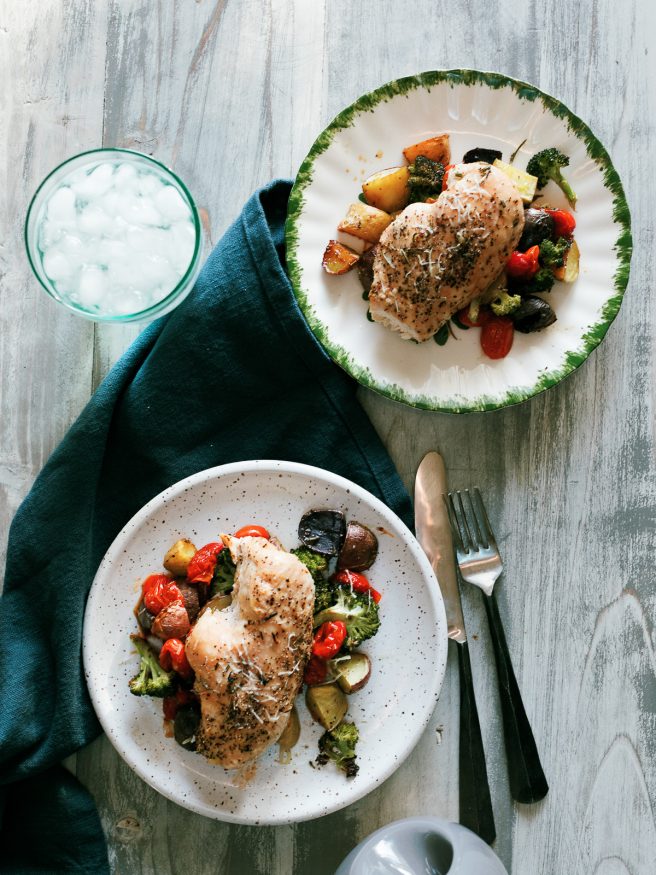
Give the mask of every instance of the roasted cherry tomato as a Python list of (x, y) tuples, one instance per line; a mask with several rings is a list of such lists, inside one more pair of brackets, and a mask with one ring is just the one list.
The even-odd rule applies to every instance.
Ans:
[(198, 583), (198, 582), (207, 583), (211, 582), (214, 572), (218, 555), (223, 548), (223, 543), (211, 542), (200, 548), (193, 556), (187, 568), (187, 578), (189, 582)]
[(512, 320), (506, 316), (496, 316), (492, 315), (490, 319), (483, 327), (481, 333), (480, 340), (483, 351), (490, 359), (500, 359), (506, 356), (512, 347), (514, 335), (514, 326)]
[(165, 575), (150, 575), (144, 582), (142, 586), (143, 596), (143, 602), (148, 611), (156, 615), (167, 606), (173, 604), (184, 604), (182, 593), (172, 578)]
[(345, 623), (341, 621), (327, 621), (320, 626), (315, 633), (312, 648), (312, 654), (324, 660), (329, 659), (336, 655), (340, 650), (347, 635), (347, 629)]
[(235, 537), (239, 538), (246, 537), (260, 537), (269, 540), (270, 536), (269, 532), (263, 527), (255, 525), (249, 525), (241, 528), (235, 533)]
[(554, 222), (554, 239), (556, 240), (560, 237), (571, 238), (575, 229), (576, 223), (574, 216), (569, 212), (564, 210), (552, 210), (546, 209), (546, 211), (552, 218)]
[(306, 666), (304, 674), (304, 682), (310, 686), (320, 684), (324, 682), (327, 676), (328, 669), (326, 661), (315, 655), (312, 655)]
[(452, 164), (445, 165), (442, 186), (442, 192), (446, 189), (448, 181), (448, 177), (450, 170), (456, 165)]
[(336, 573), (333, 577), (334, 581), (343, 585), (348, 586), (356, 593), (370, 593), (373, 600), (377, 603), (381, 600), (381, 594), (372, 587), (366, 576), (358, 572), (346, 569)]
[(473, 321), (469, 315), (469, 307), (467, 306), (457, 313), (457, 319), (463, 324), (469, 327), (482, 327), (490, 318), (492, 314), (489, 309), (480, 306), (477, 320)]
[(189, 678), (193, 675), (193, 671), (187, 660), (185, 652), (184, 644), (180, 639), (174, 638), (170, 638), (165, 642), (160, 651), (159, 658), (160, 666), (166, 671), (174, 670), (184, 678)]
[(506, 265), (506, 271), (509, 276), (514, 278), (527, 279), (535, 275), (539, 269), (539, 258), (540, 250), (538, 245), (530, 247), (524, 254), (516, 250), (512, 253)]

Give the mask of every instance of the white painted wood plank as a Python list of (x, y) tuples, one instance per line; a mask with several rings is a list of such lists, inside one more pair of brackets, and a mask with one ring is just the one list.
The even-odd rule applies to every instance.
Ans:
[(41, 3), (2, 3), (0, 17), (1, 113), (0, 136), (1, 171), (0, 222), (0, 567), (4, 567), (6, 537), (10, 520), (40, 468), (88, 399), (91, 382), (92, 325), (68, 313), (48, 297), (30, 271), (23, 243), (23, 225), (30, 198), (45, 175), (68, 156), (97, 145), (102, 135), (103, 72), (106, 5), (102, 2), (64, 6), (54, 0)]

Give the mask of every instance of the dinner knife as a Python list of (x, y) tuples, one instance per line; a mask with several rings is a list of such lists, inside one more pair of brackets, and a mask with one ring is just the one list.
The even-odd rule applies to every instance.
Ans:
[(450, 526), (444, 498), (448, 491), (444, 461), (438, 452), (429, 452), (422, 460), (417, 471), (415, 483), (415, 526), (417, 537), (429, 560), (438, 580), (445, 606), (449, 638), (457, 644), (460, 683), (459, 782), (459, 819), (461, 824), (476, 833), (490, 845), (495, 839), (496, 834), (482, 738), (474, 693), (473, 680)]

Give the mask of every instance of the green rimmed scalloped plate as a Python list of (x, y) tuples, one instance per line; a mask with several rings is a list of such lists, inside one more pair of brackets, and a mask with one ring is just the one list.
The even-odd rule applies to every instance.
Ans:
[[(527, 399), (558, 383), (583, 362), (603, 338), (618, 311), (628, 281), (631, 252), (630, 215), (620, 180), (605, 149), (585, 124), (558, 101), (534, 87), (501, 74), (464, 70), (430, 72), (393, 81), (362, 97), (340, 113), (317, 139), (299, 170), (290, 198), (286, 228), (287, 261), (295, 295), (312, 331), (334, 360), (360, 383), (388, 397), (419, 408), (448, 412), (469, 412), (501, 408)], [(573, 285), (557, 284), (549, 297), (558, 321), (542, 332), (526, 335), (516, 332), (512, 351), (504, 360), (492, 361), (480, 349), (479, 330), (454, 327), (446, 344), (407, 342), (381, 325), (367, 321), (367, 307), (355, 270), (342, 276), (327, 276), (320, 266), (327, 240), (339, 237), (335, 228), (361, 190), (361, 182), (374, 171), (404, 163), (401, 149), (430, 135), (449, 131), (453, 160), (459, 160), (466, 150), (478, 146), (502, 150), (504, 161), (523, 142), (513, 163), (523, 169), (532, 154), (548, 146), (557, 146), (571, 158), (566, 174), (578, 196), (576, 237), (581, 253), (580, 277)], [(559, 189), (550, 183), (541, 199), (555, 206), (568, 206)]]

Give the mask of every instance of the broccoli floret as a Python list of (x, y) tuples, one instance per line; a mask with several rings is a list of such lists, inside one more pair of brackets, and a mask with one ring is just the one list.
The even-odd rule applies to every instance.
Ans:
[(146, 640), (135, 635), (131, 638), (141, 658), (140, 670), (138, 674), (129, 681), (129, 687), (132, 694), (139, 696), (151, 696), (161, 698), (173, 695), (176, 687), (175, 672), (165, 672), (159, 664), (157, 656)]
[(315, 593), (314, 612), (316, 613), (325, 609), (334, 604), (336, 597), (336, 587), (324, 577), (328, 567), (328, 558), (304, 546), (289, 551), (298, 557), (301, 562), (307, 567), (311, 574), (315, 584)]
[(328, 608), (334, 604), (337, 598), (337, 587), (328, 580), (321, 579), (315, 582), (315, 591), (314, 612), (315, 614)]
[(330, 760), (334, 761), (340, 770), (345, 771), (346, 777), (355, 777), (359, 769), (355, 761), (356, 757), (355, 749), (359, 738), (359, 732), (354, 723), (342, 722), (332, 730), (324, 733), (319, 740), (319, 748), (320, 752), (316, 759), (317, 765), (324, 765)]
[(374, 601), (369, 593), (357, 594), (339, 586), (335, 604), (322, 610), (314, 616), (313, 624), (315, 628), (328, 621), (341, 621), (345, 623), (347, 630), (347, 637), (345, 643), (347, 649), (354, 649), (364, 641), (374, 636), (378, 630), (380, 623), (378, 606)]
[(561, 172), (561, 168), (569, 165), (569, 158), (557, 149), (553, 147), (542, 150), (536, 154), (529, 160), (526, 170), (528, 174), (538, 177), (538, 188), (544, 188), (549, 180), (553, 180), (561, 189), (572, 206), (575, 206), (577, 198), (571, 187)]
[(444, 174), (444, 165), (423, 156), (417, 156), (413, 164), (409, 165), (409, 178), (408, 182), (410, 194), (410, 203), (424, 201), (429, 197), (437, 197), (441, 193)]
[(219, 552), (210, 586), (209, 595), (210, 598), (220, 594), (225, 594), (233, 590), (236, 566), (232, 559), (229, 549), (225, 548)]
[(508, 315), (515, 311), (520, 305), (522, 300), (520, 294), (510, 294), (505, 290), (500, 290), (496, 297), (490, 303), (492, 311), (498, 316)]
[(555, 281), (552, 271), (549, 268), (545, 267), (539, 270), (536, 275), (529, 280), (521, 284), (521, 295), (549, 292), (553, 286)]
[(306, 547), (300, 547), (289, 551), (293, 554), (307, 567), (315, 581), (322, 580), (328, 565), (328, 561), (326, 557)]
[(561, 236), (555, 244), (549, 240), (544, 240), (540, 245), (540, 260), (544, 267), (552, 268), (555, 267), (561, 267), (564, 263), (564, 258), (570, 245), (569, 241)]

